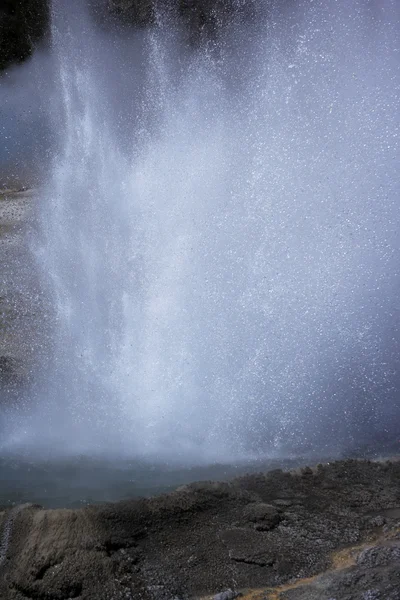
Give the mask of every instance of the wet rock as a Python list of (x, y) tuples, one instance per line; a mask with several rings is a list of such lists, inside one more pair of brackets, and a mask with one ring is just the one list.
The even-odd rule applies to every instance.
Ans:
[(235, 0), (178, 0), (174, 3), (166, 4), (158, 3), (154, 0), (108, 0), (108, 13), (114, 16), (122, 23), (142, 27), (146, 26), (155, 22), (157, 17), (157, 12), (163, 14), (168, 11), (186, 25), (193, 41), (215, 34), (217, 30), (224, 26), (234, 17), (242, 19), (254, 18), (257, 4), (254, 0), (248, 0), (242, 3)]
[(12, 380), (15, 376), (17, 368), (16, 360), (12, 357), (6, 356), (0, 356), (0, 383), (7, 383)]
[(385, 517), (382, 516), (382, 515), (378, 515), (370, 519), (370, 523), (371, 527), (381, 527), (385, 525), (386, 521)]
[(16, 387), (21, 386), (25, 378), (25, 374), (22, 362), (16, 358), (12, 356), (0, 356), (0, 389), (8, 388), (9, 389)]
[(394, 561), (400, 561), (400, 545), (391, 547), (387, 547), (377, 546), (368, 548), (361, 552), (357, 559), (357, 565), (369, 568), (372, 568), (380, 566), (385, 566)]
[(244, 519), (254, 523), (257, 530), (263, 531), (267, 531), (274, 528), (280, 521), (281, 517), (276, 507), (272, 505), (264, 503), (253, 503), (246, 506), (243, 512)]
[[(161, 7), (165, 10), (169, 6), (175, 6), (175, 15), (186, 25), (191, 40), (195, 41), (215, 34), (217, 30), (230, 21), (233, 16), (243, 19), (254, 18), (257, 4), (254, 0), (243, 2), (235, 0), (179, 0), (171, 4), (156, 2), (156, 0), (88, 0), (94, 15), (101, 18), (105, 23), (116, 20), (122, 24), (143, 27), (150, 25), (155, 22), (155, 7)], [(8, 0), (0, 5), (0, 72), (10, 65), (26, 60), (40, 43), (45, 39), (49, 30), (50, 18), (50, 0)]]
[[(7, 558), (0, 567), (0, 599), (5, 600), (21, 600), (47, 598), (62, 600), (73, 597), (83, 600), (110, 600), (116, 598), (154, 600), (186, 599), (195, 597), (232, 598), (233, 590), (275, 588), (281, 600), (361, 600), (375, 597), (383, 600), (400, 600), (399, 572), (400, 548), (396, 518), (378, 532), (372, 531), (369, 514), (396, 515), (400, 490), (400, 463), (393, 462), (386, 471), (365, 462), (350, 463), (346, 461), (325, 466), (319, 474), (303, 477), (302, 473), (245, 476), (226, 483), (196, 483), (164, 496), (90, 507), (79, 510), (46, 510), (31, 506), (14, 516), (12, 533), (7, 538)], [(266, 531), (256, 531), (253, 526), (277, 519), (276, 515), (283, 517), (279, 524)], [(322, 486), (325, 480), (337, 481), (333, 491)], [(2, 519), (0, 538), (6, 534), (7, 516)], [(292, 501), (290, 506), (275, 504), (275, 499)], [(361, 499), (361, 508), (351, 508), (353, 501)], [(380, 536), (379, 542), (371, 543), (371, 534)], [(333, 561), (333, 552), (339, 550), (340, 560)]]
[(304, 467), (301, 472), (303, 477), (309, 477), (313, 475), (313, 472), (311, 468), (309, 467)]
[(23, 61), (30, 56), (37, 45), (47, 32), (49, 23), (49, 4), (48, 0), (9, 0), (2, 2), (0, 8), (0, 71), (14, 63)]
[(362, 596), (361, 600), (381, 600), (382, 597), (379, 591), (380, 590), (368, 590), (362, 594)]
[(155, 14), (154, 12), (155, 6), (154, 0), (108, 0), (108, 9), (110, 14), (118, 17), (126, 23), (128, 23), (139, 26), (144, 26), (153, 22)]
[(228, 550), (230, 559), (235, 562), (250, 565), (255, 565), (260, 567), (271, 566), (274, 562), (275, 558), (275, 554), (272, 548), (268, 546), (265, 539), (261, 538), (257, 533), (247, 529), (239, 528), (235, 528), (224, 531), (221, 535), (221, 539)]
[(233, 591), (230, 589), (226, 590), (226, 591), (219, 593), (214, 596), (213, 600), (232, 600), (236, 599), (239, 595), (238, 593)]
[(284, 499), (276, 499), (272, 502), (279, 508), (284, 509), (289, 507), (293, 505), (293, 501), (292, 500)]

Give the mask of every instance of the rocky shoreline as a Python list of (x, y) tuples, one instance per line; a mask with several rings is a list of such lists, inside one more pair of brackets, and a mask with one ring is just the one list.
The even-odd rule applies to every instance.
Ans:
[(27, 504), (1, 512), (0, 571), (0, 597), (4, 600), (115, 600), (119, 599), (170, 600), (204, 599), (229, 600), (240, 596), (249, 600), (397, 600), (400, 596), (400, 461), (375, 462), (348, 460), (287, 472), (280, 470), (244, 476), (227, 482), (204, 482), (191, 484), (165, 495), (73, 510), (67, 509), (46, 510), (38, 506)]

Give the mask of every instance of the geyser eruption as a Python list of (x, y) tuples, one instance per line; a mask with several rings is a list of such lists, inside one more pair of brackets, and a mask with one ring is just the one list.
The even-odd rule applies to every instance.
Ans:
[(110, 452), (204, 460), (313, 449), (320, 454), (351, 446), (389, 428), (399, 413), (398, 343), (399, 235), (399, 27), (397, 2), (354, 1), (261, 4), (255, 23), (232, 19), (213, 37), (193, 47), (172, 10), (159, 14), (149, 30), (115, 32), (99, 28), (81, 7), (55, 3), (53, 10), (53, 50), (58, 72), (52, 108), (58, 143), (48, 180), (42, 194), (39, 219), (41, 234), (35, 249), (54, 310), (51, 358), (35, 389), (35, 409), (24, 429), (29, 443), (76, 452)]

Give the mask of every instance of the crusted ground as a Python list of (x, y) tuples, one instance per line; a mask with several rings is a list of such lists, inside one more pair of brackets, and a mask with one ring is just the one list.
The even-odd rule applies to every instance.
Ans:
[(5, 600), (130, 599), (161, 600), (215, 597), (221, 600), (230, 600), (240, 593), (251, 600), (342, 600), (395, 600), (400, 598), (400, 583), (398, 566), (400, 559), (400, 462), (373, 462), (349, 460), (291, 472), (276, 471), (242, 477), (227, 483), (196, 483), (185, 486), (168, 495), (72, 510), (63, 509), (49, 510), (29, 505), (14, 513), (11, 520), (7, 513), (2, 517), (3, 539), (8, 522), (7, 544), (3, 544), (4, 559), (1, 566), (0, 597)]

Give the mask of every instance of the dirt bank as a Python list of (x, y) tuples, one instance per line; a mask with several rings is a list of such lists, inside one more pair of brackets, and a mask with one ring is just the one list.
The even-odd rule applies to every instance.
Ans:
[(247, 599), (328, 600), (395, 600), (400, 598), (400, 462), (375, 463), (349, 460), (291, 472), (276, 471), (245, 476), (226, 483), (198, 483), (185, 486), (168, 495), (76, 510), (47, 510), (30, 505), (3, 512), (0, 548), (0, 597), (5, 600), (129, 599), (162, 600), (215, 597), (219, 600), (230, 600), (241, 592)]

